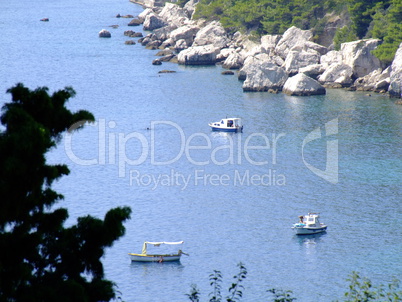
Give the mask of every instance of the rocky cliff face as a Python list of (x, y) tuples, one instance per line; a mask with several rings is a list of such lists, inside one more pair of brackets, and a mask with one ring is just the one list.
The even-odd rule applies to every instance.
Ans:
[[(196, 4), (196, 0), (188, 2), (183, 9), (172, 3), (166, 3), (162, 9), (147, 9), (137, 18), (144, 20), (144, 28), (155, 30), (142, 40), (142, 44), (172, 49), (178, 52), (177, 59), (179, 64), (194, 65), (214, 64), (222, 62), (224, 68), (231, 69), (239, 69), (239, 79), (244, 81), (243, 86), (243, 91), (255, 91), (282, 90), (287, 82), (286, 93), (300, 95), (325, 94), (325, 87), (337, 88), (348, 87), (355, 89), (388, 93), (392, 96), (400, 96), (402, 92), (402, 43), (392, 65), (389, 69), (385, 70), (383, 64), (371, 53), (382, 41), (375, 39), (361, 40), (342, 44), (340, 51), (334, 51), (329, 47), (312, 42), (313, 34), (310, 30), (304, 30), (294, 27), (289, 28), (283, 35), (267, 35), (262, 37), (259, 43), (250, 41), (247, 36), (237, 33), (229, 36), (218, 21), (208, 23), (202, 20), (192, 20), (191, 17)], [(340, 21), (336, 18), (332, 21), (337, 25)]]

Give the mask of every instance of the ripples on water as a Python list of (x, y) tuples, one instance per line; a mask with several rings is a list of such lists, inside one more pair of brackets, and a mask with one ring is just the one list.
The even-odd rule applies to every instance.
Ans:
[[(125, 46), (123, 33), (129, 20), (114, 18), (117, 13), (138, 15), (143, 9), (126, 1), (22, 1), (0, 4), (0, 29), (2, 33), (0, 83), (3, 101), (9, 101), (9, 95), (2, 93), (19, 81), (30, 87), (47, 86), (53, 91), (71, 85), (78, 93), (68, 106), (73, 110), (87, 109), (95, 114), (99, 124), (87, 128), (73, 135), (73, 152), (82, 159), (98, 159), (99, 165), (84, 166), (74, 163), (64, 149), (64, 142), (49, 155), (49, 162), (63, 162), (69, 164), (72, 173), (57, 184), (56, 189), (65, 195), (65, 200), (61, 205), (69, 208), (71, 224), (77, 217), (89, 214), (102, 217), (109, 208), (127, 204), (133, 208), (132, 219), (126, 223), (127, 234), (109, 250), (104, 260), (107, 277), (117, 283), (125, 301), (184, 301), (192, 283), (197, 284), (205, 301), (210, 290), (208, 276), (215, 268), (224, 274), (224, 289), (228, 288), (231, 278), (237, 271), (236, 264), (242, 261), (250, 272), (245, 282), (244, 301), (265, 301), (269, 295), (264, 290), (274, 287), (292, 290), (299, 301), (328, 301), (340, 298), (347, 289), (346, 276), (356, 269), (380, 284), (391, 281), (393, 276), (401, 278), (401, 232), (398, 223), (401, 219), (400, 185), (402, 178), (401, 149), (402, 109), (383, 96), (334, 90), (329, 90), (326, 96), (306, 97), (291, 97), (283, 94), (243, 93), (239, 82), (234, 77), (222, 76), (220, 67), (188, 67), (165, 63), (161, 66), (151, 66), (155, 51), (145, 50), (141, 45)], [(322, 136), (325, 123), (338, 117), (339, 171), (339, 184), (330, 184), (308, 170), (302, 160), (301, 151), (303, 140), (311, 131), (320, 127)], [(178, 264), (167, 263), (146, 265), (130, 263), (127, 252), (139, 252), (144, 240), (185, 240), (184, 251), (190, 254)], [(299, 215), (319, 210), (328, 226), (328, 233), (311, 237), (295, 237), (289, 228)], [(227, 115), (243, 117), (245, 126), (243, 134), (224, 134), (211, 132), (206, 123), (217, 120)], [(176, 182), (157, 186), (138, 184), (130, 178), (130, 173), (152, 176), (178, 174), (192, 178), (188, 186)], [(321, 139), (307, 144), (304, 155), (306, 162), (325, 170), (326, 139)], [(189, 144), (205, 146), (210, 141), (211, 149), (191, 151), (169, 164), (157, 165), (151, 164), (151, 135), (154, 135), (155, 156), (158, 161), (168, 161), (178, 154), (182, 145), (180, 130), (187, 141), (194, 134)], [(243, 148), (248, 137), (251, 144), (262, 144), (265, 136), (272, 147), (268, 150), (251, 150), (249, 156), (253, 161), (268, 161), (263, 165), (255, 165), (247, 159)], [(271, 184), (234, 183), (236, 173), (271, 177)], [(119, 159), (124, 155), (133, 160), (139, 158), (143, 152), (150, 152), (141, 165), (125, 165), (119, 168)], [(119, 140), (131, 134), (144, 138), (150, 145), (143, 150), (140, 141), (133, 139), (119, 147)], [(225, 175), (230, 178), (228, 185), (209, 181), (207, 175)], [(98, 39), (97, 34), (104, 27), (112, 32), (112, 39)], [(166, 121), (171, 124), (157, 124), (154, 130), (146, 130), (153, 121)], [(272, 148), (273, 138), (281, 134), (274, 156)], [(212, 159), (222, 162), (233, 157), (233, 164), (215, 165)], [(285, 185), (273, 181), (274, 177), (285, 176)], [(157, 74), (160, 69), (175, 70), (175, 74)], [(99, 144), (100, 126), (104, 128), (104, 140)], [(212, 155), (213, 149), (232, 144), (234, 148), (223, 148)], [(204, 165), (196, 165), (190, 160), (210, 162)], [(42, 17), (48, 17), (51, 22), (38, 22)], [(121, 25), (118, 29), (108, 28), (113, 24)]]

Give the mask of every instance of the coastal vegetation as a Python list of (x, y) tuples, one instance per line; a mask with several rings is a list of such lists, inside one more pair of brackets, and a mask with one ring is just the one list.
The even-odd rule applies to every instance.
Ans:
[[(334, 38), (335, 48), (339, 48), (341, 43), (367, 38), (376, 38), (384, 42), (373, 52), (379, 59), (389, 65), (392, 60), (399, 45), (402, 41), (402, 0), (349, 0), (345, 1), (333, 0), (288, 0), (284, 1), (272, 0), (201, 0), (197, 5), (194, 17), (210, 20), (219, 20), (226, 29), (231, 32), (239, 30), (257, 38), (262, 35), (269, 34), (283, 34), (290, 26), (295, 26), (301, 29), (313, 30), (315, 42), (319, 40), (325, 30), (326, 25), (334, 21), (334, 16), (339, 16), (342, 20), (342, 25), (338, 29)], [(186, 2), (182, 0), (181, 5)]]
[(40, 87), (32, 91), (19, 83), (6, 91), (12, 95), (12, 101), (2, 107), (0, 138), (0, 250), (0, 301), (109, 301), (117, 295), (114, 283), (104, 278), (103, 264), (100, 260), (104, 253), (105, 248), (109, 247), (126, 232), (122, 223), (130, 217), (131, 209), (127, 207), (118, 207), (108, 211), (103, 220), (89, 215), (78, 218), (77, 224), (65, 228), (64, 224), (68, 217), (67, 209), (55, 206), (64, 197), (52, 189), (52, 184), (63, 176), (70, 174), (67, 165), (50, 165), (46, 163), (46, 153), (57, 146), (62, 134), (67, 131), (79, 130), (87, 123), (95, 120), (90, 112), (83, 110), (73, 113), (65, 107), (67, 101), (76, 94), (70, 86), (48, 95), (48, 88)]
[[(402, 290), (399, 289), (400, 284), (399, 280), (395, 280), (387, 285), (375, 285), (369, 278), (363, 277), (357, 272), (352, 272), (347, 281), (349, 282), (348, 291), (344, 293), (344, 300), (335, 300), (338, 302), (371, 302), (382, 301), (397, 302), (402, 301)], [(228, 302), (241, 301), (243, 295), (244, 287), (242, 283), (246, 277), (247, 273), (247, 269), (243, 263), (238, 263), (239, 273), (233, 276), (233, 280), (229, 288), (227, 297), (223, 298), (222, 295), (222, 289), (223, 277), (221, 272), (215, 269), (209, 276), (210, 285), (213, 289), (209, 295), (209, 302)], [(266, 291), (271, 294), (271, 299), (267, 301), (277, 302), (291, 302), (297, 300), (297, 298), (293, 296), (293, 292), (290, 290), (277, 289), (273, 288)], [(195, 284), (192, 284), (190, 293), (186, 295), (191, 302), (201, 302), (201, 293)]]

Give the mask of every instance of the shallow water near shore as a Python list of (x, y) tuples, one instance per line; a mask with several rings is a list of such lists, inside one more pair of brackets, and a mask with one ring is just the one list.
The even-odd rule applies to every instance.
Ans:
[[(192, 283), (200, 289), (202, 301), (207, 301), (210, 290), (208, 275), (214, 270), (221, 270), (224, 278), (223, 290), (228, 289), (240, 261), (248, 270), (242, 301), (267, 301), (270, 297), (266, 290), (276, 288), (291, 290), (298, 301), (330, 301), (341, 298), (347, 289), (347, 277), (353, 271), (359, 271), (377, 284), (391, 282), (394, 277), (402, 279), (401, 189), (402, 175), (402, 108), (385, 96), (329, 89), (326, 96), (298, 97), (265, 93), (243, 93), (240, 82), (233, 76), (222, 76), (220, 66), (189, 67), (166, 63), (161, 66), (150, 65), (156, 54), (140, 45), (125, 45), (124, 30), (141, 31), (141, 27), (127, 27), (128, 19), (114, 17), (119, 13), (138, 15), (143, 8), (128, 1), (113, 0), (29, 1), (0, 2), (0, 29), (2, 33), (0, 77), (1, 104), (11, 99), (6, 90), (20, 81), (31, 89), (46, 85), (51, 92), (71, 85), (78, 93), (68, 105), (71, 110), (87, 109), (95, 115), (97, 123), (64, 138), (59, 147), (48, 155), (49, 163), (66, 163), (72, 172), (54, 186), (66, 199), (58, 205), (69, 209), (68, 225), (86, 214), (102, 217), (112, 207), (127, 205), (133, 209), (132, 218), (126, 224), (126, 235), (107, 251), (103, 261), (107, 278), (115, 281), (124, 301), (186, 301)], [(131, 264), (127, 252), (139, 253), (145, 240), (154, 241), (186, 241), (182, 249), (191, 256), (183, 256), (180, 263)], [(322, 221), (328, 225), (328, 231), (321, 235), (296, 237), (290, 228), (300, 215), (320, 211)], [(226, 116), (234, 116), (243, 118), (244, 132), (234, 134), (211, 132), (207, 122), (217, 121)], [(104, 28), (111, 32), (112, 39), (99, 39), (97, 33)], [(177, 73), (158, 74), (164, 68)], [(50, 22), (39, 22), (47, 16)], [(108, 26), (120, 25), (115, 29)]]

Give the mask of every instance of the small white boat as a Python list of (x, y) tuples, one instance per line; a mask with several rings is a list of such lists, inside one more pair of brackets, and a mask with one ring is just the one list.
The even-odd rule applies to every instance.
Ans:
[(327, 228), (327, 225), (320, 223), (319, 218), (319, 213), (308, 213), (308, 215), (303, 216), (299, 216), (299, 220), (300, 219), (298, 223), (293, 224), (292, 229), (294, 229), (295, 230), (297, 235), (303, 235), (314, 234), (318, 233), (325, 232)]
[(180, 250), (179, 249), (177, 253), (167, 254), (147, 254), (147, 245), (149, 244), (158, 247), (165, 244), (168, 245), (177, 245), (185, 243), (183, 242), (185, 241), (181, 241), (177, 242), (144, 242), (141, 254), (129, 253), (132, 262), (160, 262), (175, 261), (179, 261), (182, 254), (188, 255)]
[(223, 119), (219, 122), (212, 122), (208, 124), (212, 129), (214, 131), (236, 132), (240, 132), (243, 130), (243, 126), (241, 122), (241, 118), (226, 118), (224, 119)]

